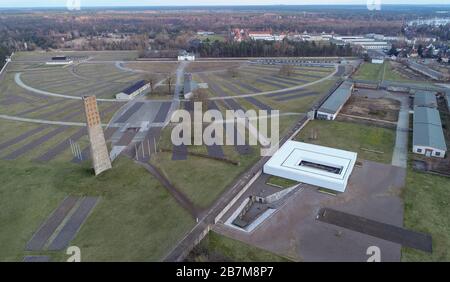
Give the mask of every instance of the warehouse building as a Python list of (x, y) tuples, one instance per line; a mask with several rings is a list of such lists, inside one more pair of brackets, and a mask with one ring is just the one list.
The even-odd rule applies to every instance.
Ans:
[(413, 135), (413, 152), (415, 153), (424, 155), (430, 157), (435, 157), (444, 158), (447, 150), (446, 144), (439, 112), (436, 108), (428, 107), (415, 107), (414, 112)]
[(293, 141), (287, 141), (273, 156), (264, 166), (263, 171), (267, 174), (308, 184), (328, 189), (339, 192), (345, 191), (351, 174), (357, 159), (357, 153), (340, 150), (316, 145)]
[(418, 62), (409, 61), (408, 64), (409, 68), (410, 68), (415, 71), (424, 75), (435, 80), (442, 80), (445, 78), (443, 74), (440, 72), (432, 69), (427, 66), (417, 63)]
[(344, 81), (328, 98), (317, 111), (317, 119), (330, 120), (334, 120), (337, 116), (337, 115), (348, 100), (352, 94), (354, 87), (353, 82), (348, 81)]
[(150, 88), (150, 83), (148, 83), (144, 80), (141, 80), (123, 90), (122, 92), (116, 95), (116, 99), (121, 100), (131, 100), (146, 90)]
[(437, 103), (436, 94), (435, 92), (423, 91), (419, 91), (415, 93), (414, 100), (414, 106), (417, 107), (426, 107), (437, 108)]

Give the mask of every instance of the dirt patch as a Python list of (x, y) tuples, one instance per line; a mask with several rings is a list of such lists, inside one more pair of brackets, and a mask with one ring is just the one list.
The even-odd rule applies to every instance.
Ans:
[(378, 120), (393, 122), (397, 122), (400, 108), (400, 102), (392, 99), (386, 98), (382, 98), (374, 99), (363, 97), (356, 96), (352, 96), (346, 104), (342, 110), (342, 113), (346, 115), (357, 116)]

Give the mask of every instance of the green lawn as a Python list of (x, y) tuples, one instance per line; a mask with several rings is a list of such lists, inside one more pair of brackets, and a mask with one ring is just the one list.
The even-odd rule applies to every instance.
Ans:
[[(24, 249), (27, 242), (40, 225), (67, 195), (79, 195), (100, 196), (101, 200), (82, 228), (72, 244), (81, 247), (82, 261), (152, 261), (161, 260), (180, 238), (193, 226), (194, 222), (190, 215), (181, 208), (164, 188), (142, 168), (125, 158), (116, 161), (114, 168), (98, 177), (93, 176), (86, 163), (81, 166), (65, 162), (39, 165), (28, 162), (0, 161), (0, 177), (2, 181), (0, 188), (0, 206), (2, 207), (0, 215), (0, 261), (20, 261), (25, 254)], [(49, 252), (55, 261), (66, 258), (63, 252)]]
[[(295, 139), (299, 141), (351, 151), (358, 153), (358, 158), (385, 163), (391, 163), (393, 150), (395, 142), (395, 131), (388, 129), (352, 123), (336, 121), (329, 121), (313, 120), (307, 125)], [(317, 130), (318, 136), (317, 140), (310, 140), (312, 130)], [(384, 152), (382, 153), (370, 152), (372, 151)]]
[(187, 260), (189, 261), (202, 262), (222, 262), (226, 261), (233, 262), (288, 262), (289, 260), (264, 250), (251, 246), (239, 241), (225, 237), (214, 232), (210, 232), (191, 253)]
[(405, 205), (404, 216), (404, 227), (417, 231), (431, 234), (433, 239), (433, 253), (429, 254), (424, 252), (408, 248), (402, 248), (402, 261), (450, 261), (450, 179), (423, 173), (416, 172), (409, 168), (407, 175), (407, 183), (403, 193), (404, 205)]
[(357, 71), (353, 76), (354, 79), (361, 80), (366, 80), (379, 81), (382, 79), (383, 73), (384, 64), (363, 63)]
[(289, 188), (293, 186), (298, 184), (299, 182), (279, 177), (274, 176), (270, 176), (266, 183), (269, 185), (272, 185), (278, 187), (285, 188)]
[(198, 208), (206, 208), (210, 206), (228, 186), (232, 183), (235, 178), (249, 168), (252, 164), (258, 160), (260, 151), (254, 148), (254, 154), (239, 157), (240, 165), (238, 166), (224, 162), (206, 158), (189, 155), (187, 160), (175, 161), (171, 161), (172, 153), (164, 152), (152, 157), (151, 163), (160, 168), (170, 181), (192, 201)]

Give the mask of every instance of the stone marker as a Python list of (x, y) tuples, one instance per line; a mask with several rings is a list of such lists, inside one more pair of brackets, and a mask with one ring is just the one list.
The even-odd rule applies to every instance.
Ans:
[(95, 172), (95, 175), (99, 175), (103, 172), (112, 168), (111, 162), (106, 144), (103, 130), (101, 124), (100, 117), (95, 96), (84, 96), (83, 99), (84, 104), (87, 123), (88, 134), (90, 143), (91, 158), (93, 163), (93, 167)]

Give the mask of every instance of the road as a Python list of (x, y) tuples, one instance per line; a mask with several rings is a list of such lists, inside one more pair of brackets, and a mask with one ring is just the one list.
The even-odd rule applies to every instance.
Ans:
[[(38, 94), (51, 97), (68, 99), (81, 100), (82, 100), (82, 97), (76, 96), (67, 95), (49, 92), (47, 91), (37, 89), (27, 85), (21, 80), (21, 73), (16, 73), (15, 78), (15, 83), (22, 88), (28, 91)], [(97, 99), (97, 101), (108, 102), (124, 102), (124, 101), (113, 99)]]

